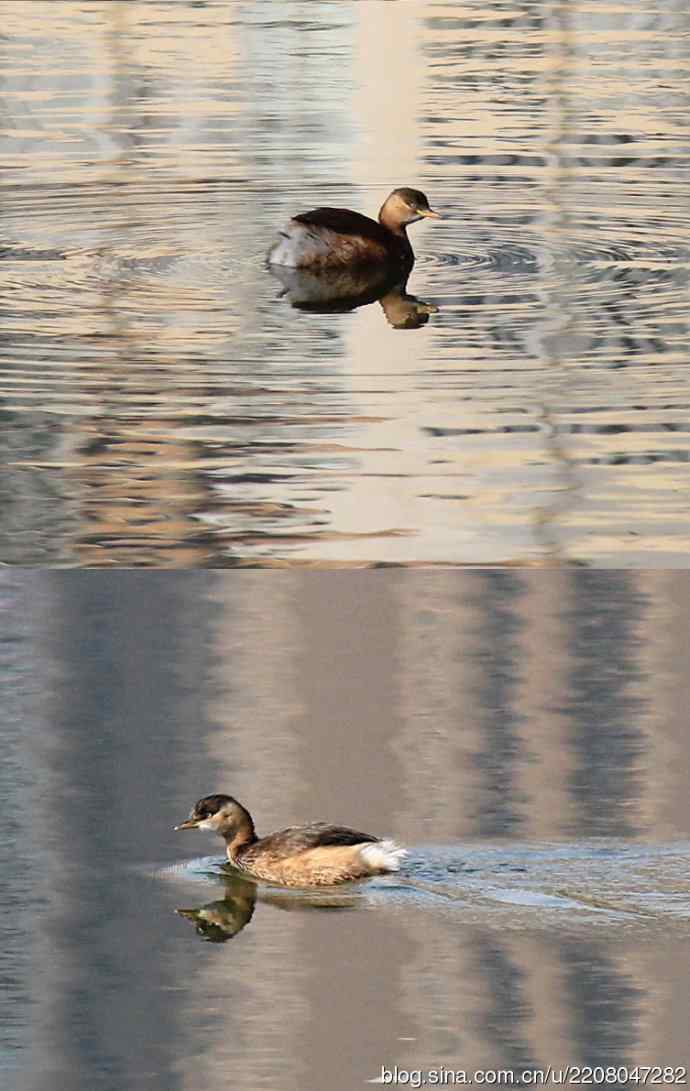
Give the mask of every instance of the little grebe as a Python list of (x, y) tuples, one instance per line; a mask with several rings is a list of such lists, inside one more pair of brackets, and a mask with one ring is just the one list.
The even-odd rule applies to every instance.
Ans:
[(440, 214), (429, 207), (427, 197), (420, 191), (404, 187), (393, 190), (379, 211), (378, 222), (352, 210), (322, 207), (294, 216), (279, 233), (280, 237), (269, 251), (267, 258), (269, 264), (282, 265), (295, 268), (330, 269), (346, 266), (388, 263), (411, 267), (414, 257), (406, 232), (406, 226), (422, 218), (440, 218)]
[(310, 886), (329, 885), (397, 870), (405, 851), (393, 842), (347, 828), (318, 822), (303, 826), (290, 827), (258, 839), (250, 813), (237, 801), (226, 794), (214, 794), (201, 799), (194, 805), (189, 818), (174, 828), (180, 830), (199, 828), (217, 833), (225, 840), (228, 860), (238, 869), (256, 878), (291, 886)]

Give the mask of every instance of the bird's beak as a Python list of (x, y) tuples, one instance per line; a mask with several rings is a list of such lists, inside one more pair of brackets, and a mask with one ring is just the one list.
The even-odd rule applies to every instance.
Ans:
[(178, 825), (173, 828), (176, 831), (198, 828), (199, 823), (198, 820), (190, 818)]
[(438, 212), (430, 208), (424, 209), (418, 208), (417, 211), (418, 215), (427, 218), (442, 218), (442, 215)]

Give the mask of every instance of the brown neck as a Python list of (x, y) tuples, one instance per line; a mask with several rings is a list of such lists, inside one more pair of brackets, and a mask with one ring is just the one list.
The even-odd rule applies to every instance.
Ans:
[(407, 242), (406, 225), (401, 223), (396, 216), (387, 209), (385, 204), (379, 212), (379, 223), (393, 234), (403, 239)]
[(232, 862), (239, 858), (246, 849), (257, 841), (257, 837), (252, 819), (246, 811), (241, 825), (235, 828), (233, 832), (228, 834), (223, 834), (226, 844), (226, 854), (229, 860)]

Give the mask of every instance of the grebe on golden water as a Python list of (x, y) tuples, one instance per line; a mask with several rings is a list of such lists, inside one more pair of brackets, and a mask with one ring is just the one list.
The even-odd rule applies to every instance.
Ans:
[(405, 187), (394, 190), (381, 207), (377, 221), (352, 210), (322, 207), (294, 216), (280, 233), (279, 239), (270, 249), (267, 257), (268, 263), (296, 268), (331, 269), (346, 266), (388, 263), (412, 267), (414, 255), (406, 233), (406, 226), (422, 218), (440, 218), (440, 214), (429, 207), (427, 198), (421, 191)]
[(214, 794), (201, 799), (194, 805), (189, 818), (174, 828), (180, 830), (200, 828), (219, 834), (225, 841), (228, 860), (237, 868), (253, 877), (290, 886), (306, 886), (329, 885), (398, 870), (405, 851), (393, 842), (347, 828), (319, 822), (284, 829), (260, 839), (256, 835), (252, 816), (236, 799), (224, 794)]

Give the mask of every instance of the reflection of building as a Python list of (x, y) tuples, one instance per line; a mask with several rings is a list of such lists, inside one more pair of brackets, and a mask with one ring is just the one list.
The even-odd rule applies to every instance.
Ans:
[[(403, 746), (396, 752), (407, 771), (409, 805), (424, 829), (437, 829), (437, 839), (513, 833), (530, 838), (592, 834), (665, 836), (670, 831), (686, 828), (686, 802), (677, 770), (685, 768), (685, 737), (680, 717), (684, 688), (684, 608), (673, 602), (671, 629), (667, 604), (676, 597), (661, 574), (635, 577), (619, 573), (496, 571), (466, 574), (447, 572), (400, 574), (395, 588), (399, 606), (415, 622), (400, 625), (397, 657)], [(452, 784), (446, 776), (450, 767), (457, 773)]]
[[(260, 833), (285, 825), (294, 813), (302, 779), (299, 698), (296, 690), (294, 613), (296, 582), (288, 573), (277, 577), (267, 600), (263, 575), (245, 572), (214, 580), (214, 598), (219, 608), (213, 627), (213, 667), (209, 708), (214, 728), (205, 740), (213, 778), (200, 792), (225, 791), (234, 794), (251, 808)], [(238, 984), (238, 1002), (214, 1044), (202, 1057), (194, 1056), (185, 1068), (184, 1088), (215, 1085), (230, 1070), (238, 1087), (256, 1088), (275, 1084), (277, 1072), (287, 1087), (300, 1085), (300, 1063), (295, 1048), (309, 1014), (305, 998), (305, 967), (294, 939), (294, 929), (286, 929), (282, 913), (259, 905), (251, 927), (261, 926), (260, 943), (232, 943), (232, 973)], [(227, 988), (227, 961), (210, 959), (199, 969), (198, 986), (205, 994), (223, 996)]]
[(207, 670), (207, 629), (216, 608), (207, 597), (208, 580), (194, 572), (173, 583), (167, 573), (81, 573), (34, 573), (23, 596), (28, 635), (25, 669), (39, 693), (32, 732), (24, 734), (30, 783), (27, 792), (31, 858), (19, 858), (27, 884), (26, 918), (30, 932), (31, 1053), (21, 1066), (27, 1077), (19, 1088), (90, 1087), (105, 1070), (121, 1088), (133, 1085), (142, 1071), (169, 1069), (168, 1043), (177, 1037), (178, 1010), (169, 1002), (177, 975), (193, 980), (194, 951), (176, 950), (167, 914), (147, 875), (156, 864), (154, 847), (174, 820), (171, 810), (200, 779), (201, 754), (197, 739), (207, 733), (203, 695)]
[[(476, 9), (443, 2), (290, 3), (278, 19), (266, 3), (125, 2), (89, 6), (74, 0), (3, 1), (2, 262), (7, 272), (0, 393), (6, 415), (0, 449), (10, 469), (0, 510), (0, 554), (4, 560), (121, 564), (284, 563), (459, 562), (568, 556), (683, 557), (687, 539), (685, 397), (686, 192), (678, 134), (685, 120), (685, 0), (667, 0), (661, 12), (633, 3), (624, 11), (568, 5)], [(377, 306), (353, 316), (296, 318), (270, 290), (262, 263), (267, 241), (288, 212), (326, 202), (373, 212), (393, 184), (419, 184), (448, 214), (442, 225), (415, 225), (418, 263), (409, 288), (441, 306), (440, 319), (402, 339), (383, 323)], [(118, 446), (120, 463), (93, 454), (100, 442)], [(137, 495), (131, 519), (124, 510), (131, 485)]]
[(208, 537), (192, 516), (208, 501), (209, 489), (203, 475), (191, 469), (197, 464), (198, 452), (196, 444), (174, 439), (174, 426), (160, 420), (124, 424), (110, 416), (102, 419), (92, 418), (80, 428), (79, 464), (76, 473), (67, 471), (68, 480), (74, 478), (73, 506), (80, 512), (79, 527), (69, 550), (70, 558), (81, 566), (125, 566), (163, 569), (204, 567), (210, 552)]
[[(388, 581), (373, 595), (375, 573), (259, 574), (244, 572), (216, 584), (222, 609), (216, 624), (213, 718), (218, 727), (207, 741), (219, 776), (215, 786), (233, 791), (251, 807), (260, 833), (295, 822), (321, 818), (394, 834), (387, 787), (397, 773), (391, 745), (395, 728), (395, 601)], [(410, 944), (400, 929), (386, 921), (372, 922), (377, 940), (362, 942), (355, 921), (341, 913), (336, 945), (330, 915), (308, 911), (286, 924), (284, 913), (259, 904), (251, 928), (261, 927), (261, 943), (239, 950), (234, 965), (244, 980), (251, 981), (240, 1018), (250, 1050), (237, 1052), (233, 1030), (224, 1049), (240, 1086), (253, 1087), (273, 1075), (270, 1086), (332, 1087), (334, 1091), (351, 1086), (351, 1058), (360, 1052), (374, 1070), (379, 1046), (362, 1035), (360, 1022), (352, 1018), (353, 1003), (360, 1012), (380, 1007), (369, 976), (375, 971), (381, 988), (394, 995), (397, 985), (397, 960)], [(211, 964), (202, 987), (210, 993), (221, 988), (225, 967)], [(207, 1078), (212, 1078), (220, 1055), (214, 1054)], [(394, 1000), (387, 1015), (393, 1025), (397, 1016)], [(279, 1009), (279, 1020), (268, 1016)]]
[(12, 646), (0, 661), (3, 688), (13, 691), (4, 713), (4, 736), (12, 736), (12, 716), (28, 717), (33, 729), (15, 740), (15, 764), (29, 786), (8, 800), (29, 833), (30, 890), (12, 884), (15, 928), (30, 897), (30, 974), (32, 1044), (27, 1071), (37, 1078), (19, 1091), (44, 1091), (38, 1072), (63, 1073), (69, 1087), (107, 1063), (126, 1087), (133, 1072), (174, 1073), (183, 1089), (216, 1080), (230, 1065), (242, 1087), (351, 1087), (353, 1072), (372, 1078), (383, 1063), (513, 1065), (597, 1061), (681, 1063), (688, 1017), (683, 933), (668, 919), (669, 948), (655, 923), (632, 913), (627, 925), (584, 923), (562, 930), (558, 920), (503, 928), (501, 917), (403, 902), (352, 912), (295, 911), (260, 902), (247, 929), (212, 954), (183, 927), (175, 932), (174, 891), (141, 875), (157, 859), (216, 851), (211, 840), (176, 841), (168, 828), (198, 796), (214, 789), (234, 792), (252, 807), (260, 833), (293, 822), (324, 817), (396, 836), (417, 847), (459, 844), (470, 858), (479, 836), (516, 844), (588, 834), (662, 840), (689, 833), (686, 639), (690, 585), (684, 577), (583, 571), (526, 573), (502, 570), (466, 573), (55, 573), (0, 581), (23, 623), (5, 627)]
[[(425, 843), (448, 843), (489, 832), (522, 840), (578, 837), (578, 828), (654, 836), (662, 801), (676, 789), (656, 783), (650, 753), (671, 744), (657, 735), (660, 714), (653, 697), (658, 673), (647, 672), (649, 649), (666, 640), (667, 598), (656, 598), (654, 585), (615, 573), (445, 573), (274, 574), (267, 607), (263, 577), (245, 572), (239, 587), (223, 580), (222, 628), (218, 629), (219, 690), (213, 719), (227, 726), (210, 737), (218, 763), (231, 738), (244, 740), (227, 773), (248, 796), (261, 795), (262, 828), (324, 814)], [(293, 1004), (280, 1032), (318, 1066), (330, 1056), (361, 1055), (361, 1069), (373, 1075), (386, 1058), (412, 1058), (418, 1064), (528, 1065), (607, 1058), (634, 1061), (660, 1047), (660, 1009), (680, 988), (671, 969), (650, 994), (651, 966), (636, 940), (498, 932), (431, 912), (399, 928), (388, 916), (366, 928), (343, 921), (336, 948), (327, 918), (306, 916), (289, 959), (300, 981), (301, 1006)], [(263, 981), (278, 953), (286, 964), (285, 936), (274, 932), (257, 978), (255, 1020), (261, 1023)], [(375, 1041), (371, 1045), (351, 1011), (370, 1009)], [(664, 683), (669, 694), (686, 685), (681, 659)], [(688, 829), (687, 803), (678, 796), (671, 829)], [(688, 753), (681, 715), (669, 735)], [(684, 784), (683, 765), (662, 772)], [(345, 1064), (341, 1086), (348, 1086), (352, 1069)], [(680, 1057), (680, 1030), (670, 1051)]]
[[(690, 750), (685, 722), (688, 702), (687, 637), (690, 584), (676, 575), (573, 572), (512, 573), (505, 571), (481, 573), (403, 573), (394, 583), (399, 606), (398, 674), (403, 724), (396, 755), (403, 766), (404, 811), (431, 841), (468, 840), (485, 830), (526, 840), (598, 834), (668, 839), (690, 828), (687, 785)], [(682, 969), (665, 957), (663, 944), (640, 945), (640, 921), (635, 936), (602, 937), (587, 931), (567, 937), (520, 931), (505, 934), (438, 914), (424, 919), (422, 940), (403, 969), (404, 1023), (415, 1042), (399, 1049), (401, 1067), (526, 1066), (556, 1063), (648, 1063), (642, 1058), (663, 1054), (682, 1064), (687, 1003)]]
[[(7, 380), (0, 393), (17, 415), (8, 419), (3, 451), (22, 468), (6, 478), (11, 500), (0, 512), (0, 552), (5, 560), (190, 568), (245, 554), (306, 521), (299, 500), (319, 458), (334, 462), (329, 443), (346, 412), (333, 359), (341, 355), (330, 319), (318, 330), (280, 326), (262, 265), (266, 240), (296, 196), (284, 190), (287, 171), (300, 194), (337, 175), (348, 185), (340, 165), (349, 145), (346, 103), (337, 84), (317, 97), (312, 92), (332, 71), (331, 51), (349, 47), (350, 7), (322, 9), (312, 47), (299, 61), (294, 47), (303, 40), (301, 12), (276, 21), (262, 3), (243, 6), (241, 32), (226, 4), (118, 3), (92, 9), (68, 0), (56, 5), (38, 0), (31, 5), (1, 4), (7, 41), (31, 42), (31, 50), (5, 50), (8, 74), (3, 103), (14, 121), (3, 134), (3, 170), (30, 173), (31, 187), (3, 203), (3, 224), (19, 260), (18, 270), (30, 270), (30, 290), (15, 285), (5, 342)], [(314, 153), (306, 156), (304, 141), (286, 139), (285, 131), (307, 126)], [(42, 413), (30, 429), (27, 410), (38, 405)], [(39, 542), (17, 542), (28, 525)], [(324, 437), (327, 450), (314, 456), (312, 442)], [(41, 212), (27, 216), (27, 203)], [(11, 522), (18, 510), (22, 528)]]
[(27, 610), (27, 575), (3, 568), (0, 572), (0, 616), (2, 620), (2, 637), (0, 641), (0, 740), (3, 755), (0, 764), (0, 797), (2, 801), (3, 819), (0, 825), (0, 866), (2, 898), (0, 917), (0, 969), (3, 985), (0, 991), (0, 1050), (5, 1080), (11, 1082), (31, 1049), (31, 1024), (34, 1013), (33, 996), (35, 946), (28, 942), (26, 926), (29, 886), (24, 869), (31, 870), (36, 862), (32, 829), (32, 781), (34, 772), (26, 741), (41, 729), (39, 681), (31, 667), (31, 621)]

